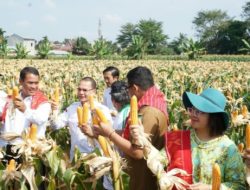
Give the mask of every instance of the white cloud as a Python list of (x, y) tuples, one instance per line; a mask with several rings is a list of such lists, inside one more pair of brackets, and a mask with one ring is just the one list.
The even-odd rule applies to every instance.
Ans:
[(57, 20), (55, 16), (51, 15), (46, 15), (43, 17), (43, 21), (49, 23), (55, 23)]
[(16, 22), (16, 26), (25, 28), (30, 26), (31, 25), (30, 21), (26, 20), (23, 20)]
[(122, 22), (121, 16), (120, 18), (118, 15), (105, 14), (107, 15), (104, 15), (104, 20), (105, 20), (112, 23), (118, 23)]
[(45, 5), (50, 8), (54, 8), (56, 5), (54, 0), (44, 0)]

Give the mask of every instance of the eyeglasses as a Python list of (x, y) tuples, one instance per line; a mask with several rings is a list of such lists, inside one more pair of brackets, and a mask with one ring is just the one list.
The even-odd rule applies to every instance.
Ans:
[(202, 114), (204, 114), (204, 112), (200, 111), (193, 107), (188, 107), (187, 110), (190, 116), (191, 114), (196, 117), (197, 117)]
[(82, 88), (78, 88), (76, 89), (80, 92), (81, 91), (85, 92), (85, 93), (90, 91), (95, 89), (86, 89)]

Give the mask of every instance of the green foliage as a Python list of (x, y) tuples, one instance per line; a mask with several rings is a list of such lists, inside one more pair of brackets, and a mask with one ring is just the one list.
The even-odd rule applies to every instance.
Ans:
[(117, 39), (117, 43), (121, 45), (121, 48), (125, 48), (129, 46), (130, 43), (131, 45), (132, 40), (132, 36), (138, 34), (137, 28), (136, 28), (137, 26), (131, 23), (128, 23), (122, 26), (121, 27), (120, 33), (122, 34), (118, 35)]
[(243, 8), (243, 12), (242, 15), (245, 20), (249, 25), (250, 23), (250, 2), (246, 2), (244, 6), (241, 8)]
[(180, 48), (181, 48), (183, 52), (187, 54), (189, 59), (192, 60), (198, 58), (198, 56), (199, 56), (203, 53), (205, 49), (201, 47), (201, 46), (200, 42), (196, 41), (192, 41), (194, 40), (191, 38), (189, 39), (185, 42), (183, 42)]
[(8, 49), (7, 45), (7, 41), (4, 35), (5, 31), (0, 28), (0, 57), (2, 58), (6, 58), (10, 50)]
[(161, 54), (161, 49), (167, 45), (167, 43), (166, 41), (168, 37), (163, 32), (162, 26), (162, 22), (158, 22), (155, 20), (150, 19), (148, 20), (140, 20), (138, 24), (138, 29), (139, 33), (138, 35), (142, 36), (142, 37), (144, 41), (146, 45), (147, 43), (146, 53), (149, 54)]
[(83, 37), (78, 37), (74, 43), (73, 46), (73, 51), (72, 53), (76, 55), (87, 55), (89, 53), (91, 46), (91, 44)]
[(185, 34), (180, 33), (179, 36), (180, 37), (178, 37), (172, 41), (169, 45), (169, 47), (173, 49), (174, 53), (179, 55), (180, 54), (182, 53), (181, 45), (184, 43), (187, 43), (188, 39)]
[(250, 44), (244, 39), (242, 39), (242, 41), (244, 45), (244, 47), (238, 50), (241, 52), (245, 52), (244, 53), (250, 54)]
[(49, 41), (47, 36), (43, 37), (43, 41), (42, 39), (38, 44), (38, 49), (37, 47), (39, 57), (42, 59), (47, 59), (48, 57), (49, 52), (51, 49), (51, 45)]
[(216, 31), (223, 26), (224, 23), (230, 19), (226, 12), (219, 10), (211, 10), (207, 11), (202, 11), (198, 12), (197, 16), (194, 18), (193, 23), (197, 32), (198, 38), (199, 36), (202, 41), (206, 42), (208, 41), (216, 35)]
[(2, 58), (6, 58), (7, 57), (10, 50), (9, 49), (7, 46), (7, 41), (5, 41), (1, 44), (0, 45), (0, 57)]
[(238, 42), (240, 42), (242, 38), (243, 39), (247, 39), (249, 38), (248, 33), (248, 29), (246, 23), (241, 21), (233, 20), (235, 21), (228, 21), (223, 28), (220, 28), (217, 32), (217, 33), (216, 37), (209, 42), (207, 46), (209, 50), (209, 52), (212, 52), (218, 54), (237, 54), (242, 47), (243, 49), (243, 44)]
[(162, 22), (158, 22), (154, 20), (150, 19), (148, 20), (140, 20), (139, 23), (134, 25), (130, 23), (128, 23), (122, 26), (121, 33), (118, 37), (117, 39), (117, 43), (121, 45), (121, 48), (125, 49), (129, 47), (130, 47), (133, 42), (133, 36), (141, 36), (143, 39), (145, 45), (146, 43), (145, 52), (145, 53), (150, 54), (161, 54), (165, 52), (166, 45), (167, 43), (166, 41), (168, 37), (163, 32), (162, 26)]
[(144, 41), (143, 37), (138, 35), (133, 35), (132, 38), (132, 42), (131, 44), (127, 49), (125, 53), (128, 57), (130, 59), (143, 59), (144, 55), (145, 55), (146, 47), (146, 43)]
[(106, 40), (102, 38), (101, 38), (97, 40), (96, 40), (93, 45), (91, 49), (90, 55), (94, 55), (95, 59), (101, 59), (112, 54), (113, 52), (112, 42)]
[(22, 59), (26, 58), (29, 52), (29, 51), (26, 50), (25, 46), (21, 43), (17, 44), (16, 43), (16, 48), (15, 51), (17, 60), (18, 59)]

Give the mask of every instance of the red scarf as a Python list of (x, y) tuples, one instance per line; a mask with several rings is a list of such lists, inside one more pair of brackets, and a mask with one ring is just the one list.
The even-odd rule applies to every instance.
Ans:
[[(164, 94), (157, 88), (154, 86), (150, 87), (140, 99), (138, 102), (138, 109), (142, 108), (144, 106), (149, 106), (154, 107), (158, 109), (163, 112), (166, 116), (166, 118), (168, 118), (167, 107), (167, 105)], [(126, 121), (126, 125), (123, 133), (123, 137), (129, 140), (129, 136), (130, 134), (128, 121), (129, 115)]]
[[(31, 109), (37, 109), (39, 105), (41, 105), (43, 103), (48, 102), (48, 100), (46, 96), (40, 91), (37, 91), (32, 97), (31, 105)], [(5, 119), (8, 107), (8, 106), (11, 101), (12, 96), (8, 96), (7, 101), (3, 109), (2, 116), (0, 117), (0, 121), (4, 121)]]
[[(165, 147), (167, 155), (168, 158), (170, 163), (167, 169), (169, 171), (175, 168), (178, 168), (184, 170), (189, 174), (192, 174), (192, 160), (191, 149), (190, 134), (190, 130), (184, 131), (178, 130), (180, 131), (176, 131), (170, 132), (165, 133)], [(192, 175), (186, 176), (182, 176), (176, 175), (181, 178), (190, 184), (192, 184)]]

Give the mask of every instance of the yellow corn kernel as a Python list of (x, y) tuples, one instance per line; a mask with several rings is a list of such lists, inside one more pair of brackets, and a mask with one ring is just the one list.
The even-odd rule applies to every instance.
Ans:
[(231, 113), (232, 119), (234, 122), (237, 118), (238, 114), (238, 110), (236, 110)]
[(246, 105), (243, 105), (241, 112), (244, 118), (246, 118), (248, 114), (248, 110)]
[(86, 103), (84, 103), (83, 108), (82, 122), (85, 124), (88, 122), (89, 111), (88, 104)]
[(13, 87), (12, 94), (13, 99), (14, 99), (19, 95), (19, 91), (18, 87), (14, 86), (16, 87)]
[(99, 120), (97, 115), (95, 114), (93, 114), (92, 117), (92, 124), (95, 125), (99, 125)]
[(104, 137), (99, 135), (98, 137), (98, 141), (102, 149), (104, 154), (106, 157), (110, 157), (110, 155), (108, 149), (107, 141)]
[(250, 149), (250, 124), (247, 124), (246, 129), (246, 148), (249, 149)]
[(88, 98), (90, 106), (90, 109), (93, 110), (95, 108), (94, 103), (94, 96), (93, 95), (89, 95)]
[(31, 141), (35, 141), (37, 137), (37, 126), (34, 124), (32, 124), (30, 128), (29, 137), (30, 140), (31, 138)]
[(121, 189), (120, 184), (119, 178), (120, 174), (120, 164), (118, 160), (119, 156), (118, 154), (117, 156), (117, 152), (114, 152), (114, 155), (112, 157), (113, 163), (112, 161), (113, 165), (113, 183), (115, 188), (113, 189), (117, 190), (115, 189)]
[(83, 124), (83, 116), (82, 118), (83, 114), (83, 108), (82, 107), (78, 107), (77, 109), (78, 123), (80, 126)]
[(15, 171), (16, 167), (16, 163), (14, 159), (11, 159), (8, 164), (7, 166), (7, 170), (8, 172)]
[(104, 123), (108, 123), (108, 121), (104, 114), (103, 113), (100, 109), (96, 108), (96, 113), (100, 121)]
[(216, 163), (213, 165), (212, 172), (212, 190), (220, 190), (221, 178), (221, 173), (219, 165)]
[(60, 95), (59, 91), (60, 91), (59, 87), (56, 87), (54, 91), (54, 96), (53, 94), (54, 100), (56, 103), (59, 103), (59, 95)]
[(130, 107), (130, 113), (131, 125), (138, 125), (139, 121), (138, 123), (138, 109), (137, 98), (136, 96), (132, 96), (131, 98), (130, 105), (131, 109)]

